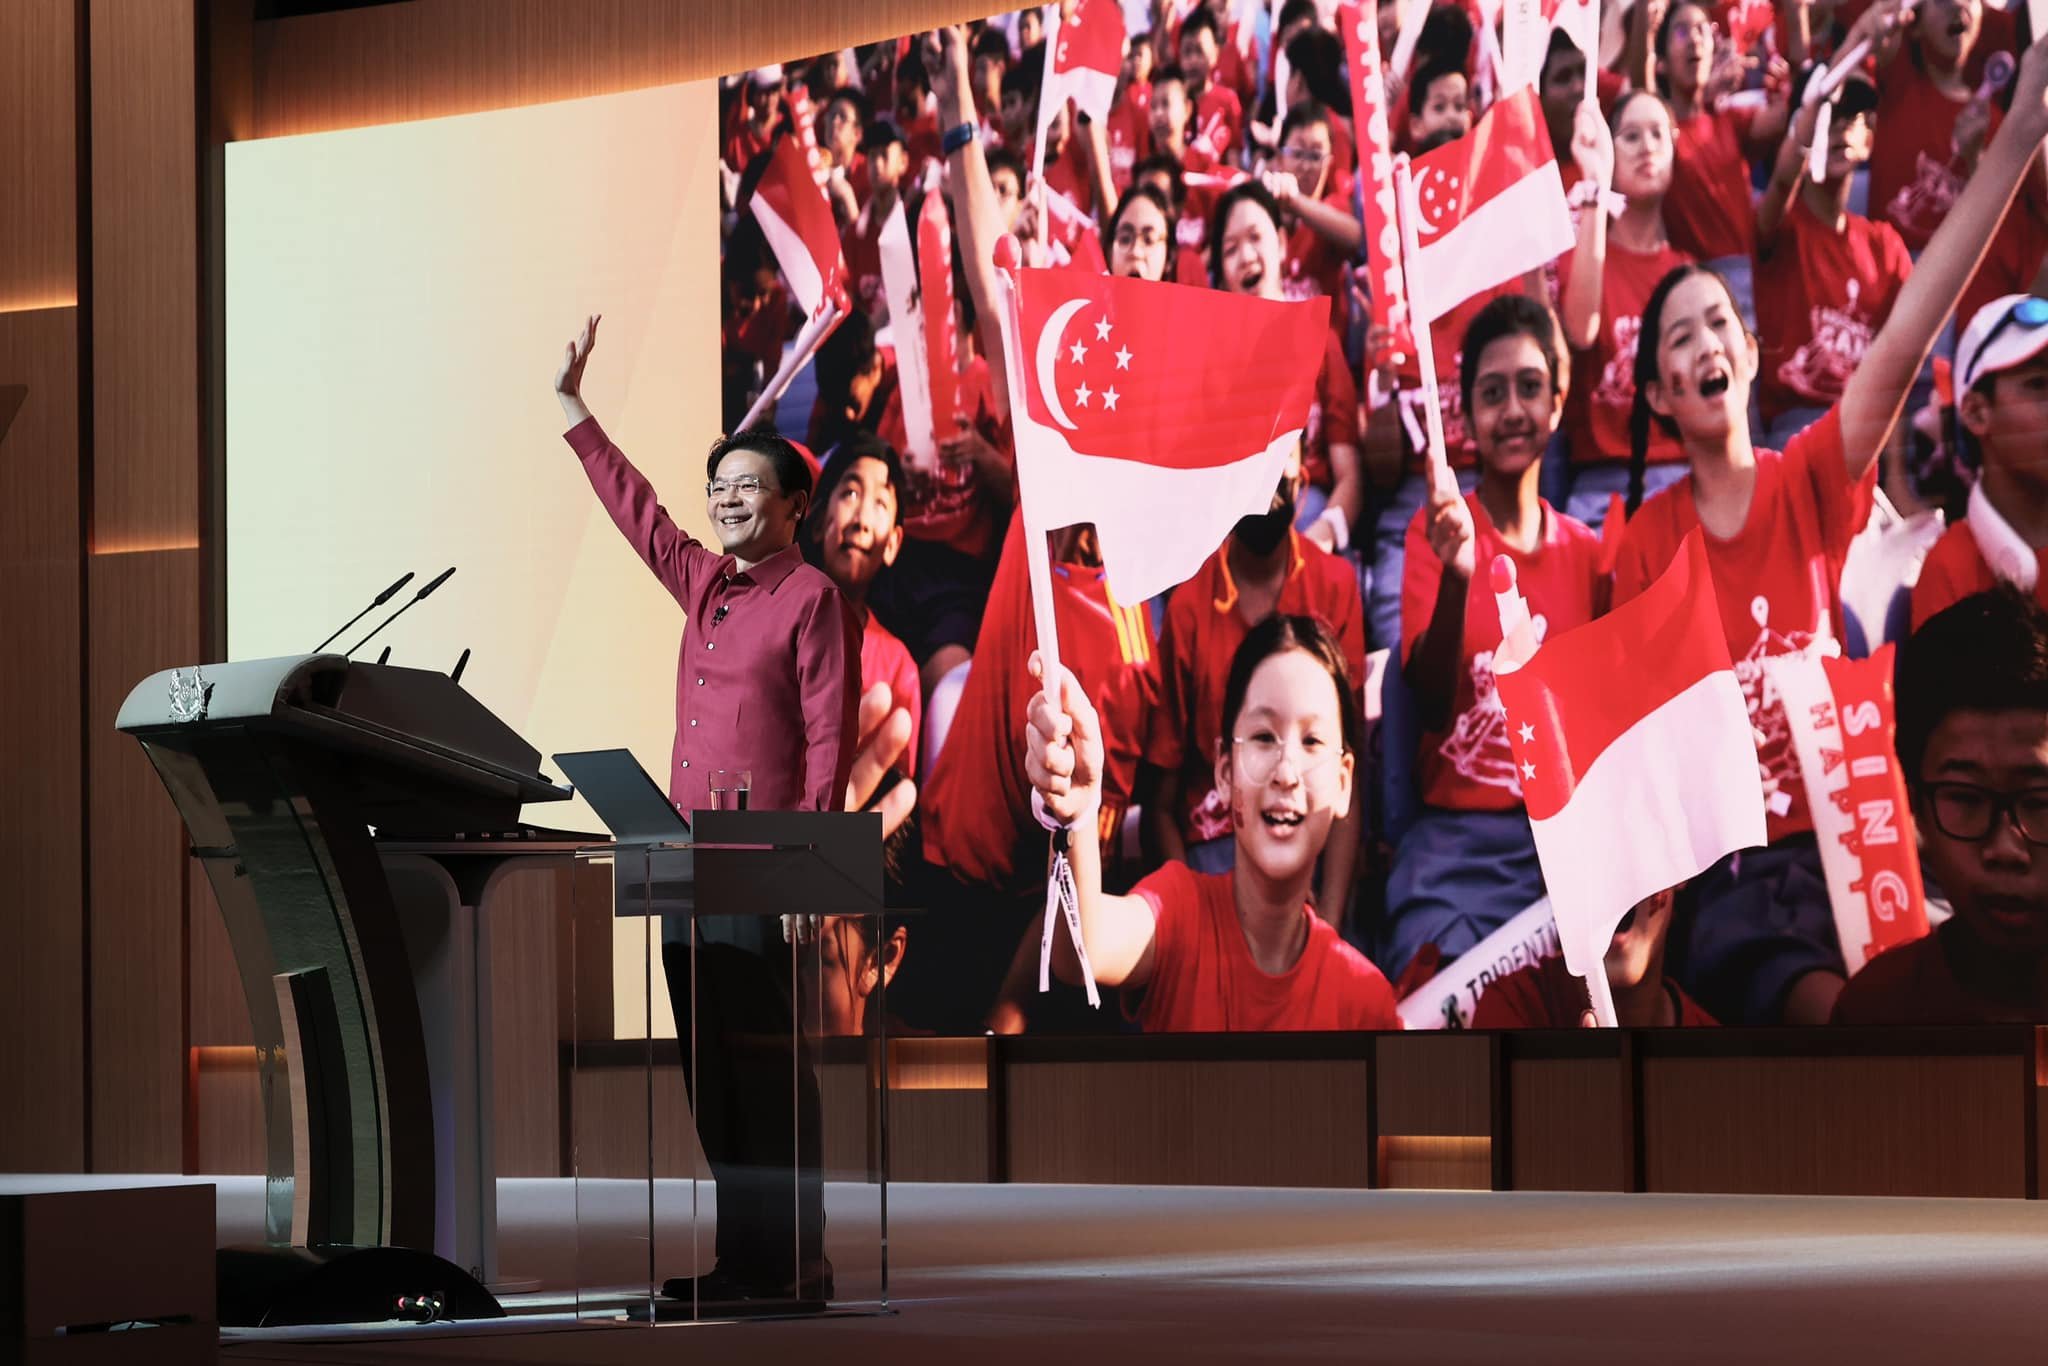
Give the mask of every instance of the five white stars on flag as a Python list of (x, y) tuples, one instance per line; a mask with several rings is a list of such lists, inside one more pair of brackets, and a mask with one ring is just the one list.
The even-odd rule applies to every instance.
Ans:
[[(1113, 385), (1098, 391), (1091, 389), (1084, 381), (1075, 392), (1074, 399), (1077, 406), (1087, 408), (1093, 398), (1100, 397), (1104, 411), (1115, 412), (1121, 396)], [(1121, 344), (1113, 354), (1117, 370), (1127, 371), (1134, 354)], [(1113, 326), (1106, 316), (1097, 320), (1094, 329), (1097, 340), (1106, 343), (1110, 338)], [(1069, 348), (1070, 359), (1077, 364), (1085, 361), (1088, 347), (1078, 338)]]

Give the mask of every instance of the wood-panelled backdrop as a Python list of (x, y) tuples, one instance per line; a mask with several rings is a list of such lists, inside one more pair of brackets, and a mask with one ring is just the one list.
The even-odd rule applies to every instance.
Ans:
[(704, 78), (1001, 9), (954, 0), (866, 0), (857, 7), (775, 0), (409, 0), (290, 20), (257, 20), (254, 0), (4, 0), (0, 13), (0, 393), (0, 612), (10, 657), (0, 672), (0, 746), (8, 777), (0, 813), (0, 1171), (183, 1171), (197, 1160), (187, 1063), (191, 1048), (247, 1043), (247, 1019), (209, 891), (190, 867), (176, 814), (137, 745), (111, 728), (118, 703), (137, 679), (161, 667), (222, 658), (220, 351), (220, 162), (223, 142), (498, 108)]

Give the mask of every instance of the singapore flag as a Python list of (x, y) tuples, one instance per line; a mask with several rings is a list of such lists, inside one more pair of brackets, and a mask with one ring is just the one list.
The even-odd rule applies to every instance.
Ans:
[(1326, 347), (1328, 298), (1281, 303), (1210, 290), (1061, 269), (1018, 269), (1016, 322), (1010, 360), (1018, 475), (1026, 525), (1036, 534), (1087, 521), (1095, 525), (1109, 587), (1124, 602), (1143, 602), (1192, 576), (1243, 516), (1265, 512), (1305, 429)]
[(1575, 231), (1537, 94), (1527, 86), (1493, 104), (1466, 135), (1413, 160), (1416, 250), (1407, 270), (1427, 283), (1413, 287), (1420, 322), (1432, 322), (1479, 293), (1544, 265), (1575, 245)]

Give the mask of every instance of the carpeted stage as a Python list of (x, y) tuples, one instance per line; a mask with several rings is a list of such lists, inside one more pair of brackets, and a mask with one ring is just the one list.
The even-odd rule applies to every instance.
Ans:
[[(1605, 1363), (2037, 1363), (2048, 1360), (2048, 1213), (2034, 1202), (1944, 1200), (897, 1184), (890, 1187), (890, 1314), (661, 1327), (529, 1323), (520, 1333), (459, 1326), (301, 1342), (239, 1335), (222, 1346), (227, 1364), (477, 1363), (797, 1362), (1070, 1366), (1142, 1362)], [(503, 1268), (557, 1284), (574, 1275), (574, 1194), (568, 1181), (501, 1182)], [(873, 1188), (833, 1188), (830, 1236), (842, 1286), (875, 1284), (873, 1257)], [(221, 1238), (249, 1238), (255, 1229), (255, 1183), (231, 1178), (221, 1193)], [(688, 1209), (687, 1182), (661, 1192), (664, 1214)]]

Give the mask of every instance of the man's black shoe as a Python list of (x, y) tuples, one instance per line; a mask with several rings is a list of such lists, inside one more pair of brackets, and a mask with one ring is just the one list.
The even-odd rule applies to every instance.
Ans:
[(663, 1282), (662, 1293), (667, 1299), (688, 1303), (694, 1298), (700, 1309), (709, 1306), (743, 1306), (754, 1312), (774, 1309), (779, 1304), (821, 1308), (834, 1297), (833, 1271), (830, 1261), (822, 1258), (806, 1263), (798, 1277), (793, 1280), (776, 1272), (741, 1274), (720, 1263), (702, 1278), (675, 1277)]

